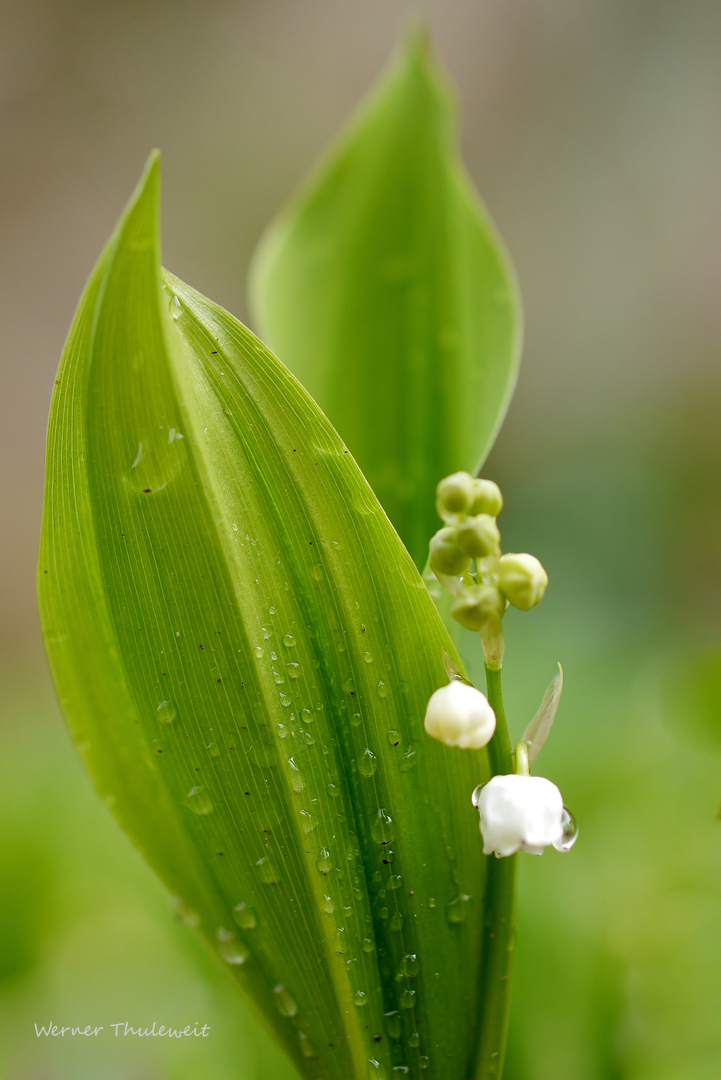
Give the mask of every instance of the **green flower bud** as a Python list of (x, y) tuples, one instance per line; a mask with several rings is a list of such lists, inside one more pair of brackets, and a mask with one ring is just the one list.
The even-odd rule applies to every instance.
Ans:
[(483, 558), (494, 552), (498, 551), (500, 544), (500, 534), (495, 519), (487, 514), (483, 513), (476, 516), (467, 518), (457, 527), (457, 545), (464, 554), (474, 558)]
[(453, 618), (466, 628), (475, 631), (480, 631), (489, 621), (500, 626), (500, 620), (505, 609), (506, 601), (495, 585), (486, 584), (461, 588), (451, 608), (451, 614)]
[(523, 610), (528, 610), (539, 602), (544, 596), (548, 582), (548, 577), (541, 563), (532, 555), (525, 553), (521, 554), (505, 554), (500, 558), (498, 573), (500, 589), (511, 604)]
[(474, 484), (474, 492), (468, 513), (472, 515), (486, 514), (495, 518), (501, 511), (503, 507), (503, 497), (499, 487), (495, 482), (484, 479), (475, 479)]
[(441, 480), (436, 489), (436, 508), (440, 518), (450, 524), (454, 524), (466, 514), (474, 494), (474, 478), (466, 472), (457, 472)]
[(449, 576), (458, 576), (469, 566), (470, 558), (459, 549), (456, 538), (456, 530), (452, 527), (443, 527), (432, 538), (429, 545), (429, 558), (430, 566), (434, 573)]

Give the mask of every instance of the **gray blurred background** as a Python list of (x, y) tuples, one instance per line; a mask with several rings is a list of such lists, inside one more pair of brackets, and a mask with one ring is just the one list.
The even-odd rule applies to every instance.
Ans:
[[(569, 859), (523, 860), (519, 963), (507, 1080), (713, 1080), (721, 1076), (721, 825), (713, 819), (721, 796), (721, 725), (715, 698), (699, 721), (671, 688), (679, 652), (721, 639), (721, 2), (715, 0), (338, 0), (0, 0), (0, 680), (0, 870), (0, 1076), (5, 1080), (211, 1080), (281, 1076), (285, 1071), (205, 955), (170, 917), (165, 896), (97, 802), (68, 745), (45, 674), (35, 608), (34, 575), (42, 496), (45, 422), (56, 365), (82, 287), (153, 147), (163, 150), (165, 265), (243, 319), (246, 268), (257, 238), (386, 62), (410, 17), (424, 16), (461, 97), (463, 156), (513, 255), (526, 304), (526, 346), (518, 393), (486, 471), (503, 485), (505, 547), (536, 552), (550, 569), (551, 585), (545, 604), (525, 619), (509, 617), (508, 696), (518, 736), (561, 658), (568, 679), (559, 721), (543, 763), (581, 819), (581, 841)], [(212, 1016), (218, 1038), (196, 1058), (136, 1047), (49, 1048), (31, 1034), (33, 1020), (132, 1019), (169, 1009), (178, 1023)]]

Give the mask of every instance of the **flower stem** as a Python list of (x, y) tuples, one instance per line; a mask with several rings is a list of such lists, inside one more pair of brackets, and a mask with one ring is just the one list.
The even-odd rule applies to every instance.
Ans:
[[(515, 904), (517, 855), (499, 859), (489, 856), (486, 886), (479, 1032), (478, 1047), (474, 1080), (499, 1080), (502, 1074), (510, 1004), (512, 958), (515, 941)], [(513, 761), (502, 696), (501, 672), (486, 668), (487, 696), (496, 716), (496, 732), (488, 747), (492, 775), (513, 773)]]

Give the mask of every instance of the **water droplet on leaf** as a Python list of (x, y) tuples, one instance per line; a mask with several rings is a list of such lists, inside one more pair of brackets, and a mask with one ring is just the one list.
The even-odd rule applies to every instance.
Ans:
[(467, 906), (470, 899), (468, 895), (461, 894), (450, 902), (446, 908), (446, 915), (447, 921), (451, 924), (458, 924), (465, 921), (467, 913)]
[(389, 742), (391, 746), (398, 746), (401, 740), (401, 736), (399, 732), (395, 730), (389, 730), (387, 733), (387, 737)]
[(286, 646), (289, 647), (295, 646), (296, 640), (290, 633), (286, 633), (283, 638), (283, 641)]
[(283, 1016), (291, 1018), (296, 1016), (298, 1011), (298, 1007), (295, 1001), (287, 989), (282, 984), (278, 984), (274, 988), (273, 992), (277, 1010)]
[(156, 710), (157, 719), (164, 724), (170, 724), (177, 718), (177, 710), (173, 701), (166, 700), (159, 703)]
[(404, 989), (399, 996), (399, 1004), (402, 1009), (412, 1009), (414, 1006), (416, 996), (416, 992), (409, 989)]
[(257, 925), (257, 919), (253, 908), (245, 902), (241, 902), (233, 908), (233, 918), (237, 925), (242, 929), (247, 930), (254, 929)]
[(362, 775), (369, 777), (373, 775), (376, 771), (378, 763), (376, 756), (369, 748), (365, 748), (358, 760), (358, 768)]
[(392, 822), (392, 818), (387, 814), (383, 808), (379, 808), (375, 819), (371, 827), (371, 832), (373, 839), (382, 844), (387, 844), (394, 840), (395, 832)]
[(400, 1013), (396, 1010), (385, 1013), (385, 1028), (387, 1033), (390, 1038), (396, 1040), (401, 1037), (402, 1029), (402, 1021)]
[(280, 880), (280, 876), (277, 872), (269, 856), (263, 856), (256, 862), (256, 866), (261, 882), (268, 884), (276, 884)]
[(419, 971), (419, 962), (416, 954), (405, 954), (401, 963), (401, 970), (402, 974), (411, 977), (417, 976)]
[(186, 798), (189, 807), (194, 814), (202, 816), (207, 815), (213, 812), (214, 807), (209, 794), (205, 788), (201, 786), (196, 786), (191, 789)]
[(397, 932), (401, 930), (403, 926), (404, 920), (402, 914), (399, 912), (395, 912), (391, 917), (389, 925), (390, 929)]
[(380, 698), (384, 698), (388, 696), (388, 688), (382, 679), (378, 681), (377, 688), (377, 693)]

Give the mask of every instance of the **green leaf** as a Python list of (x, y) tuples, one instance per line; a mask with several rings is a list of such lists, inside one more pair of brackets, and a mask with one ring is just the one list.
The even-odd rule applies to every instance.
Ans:
[(241, 323), (160, 268), (158, 227), (159, 169), (154, 158), (89, 281), (63, 354), (51, 410), (39, 586), (43, 633), (62, 707), (99, 792), (176, 898), (180, 915), (200, 931), (306, 1077), (390, 1079), (392, 1066), (407, 1065), (410, 1076), (466, 1080), (478, 1027), (485, 863), (469, 792), (489, 775), (487, 754), (451, 750), (423, 736), (426, 699), (445, 680), (443, 649), (458, 659), (416, 569), (350, 454), (317, 406), (278, 360)]
[(315, 173), (262, 237), (251, 271), (250, 302), (260, 334), (314, 396), (347, 443), (419, 568), (425, 565), (429, 537), (438, 527), (434, 506), (434, 487), (441, 477), (457, 470), (479, 470), (493, 443), (514, 389), (521, 344), (520, 300), (509, 258), (457, 155), (453, 99), (430, 55), (424, 36), (416, 33)]

